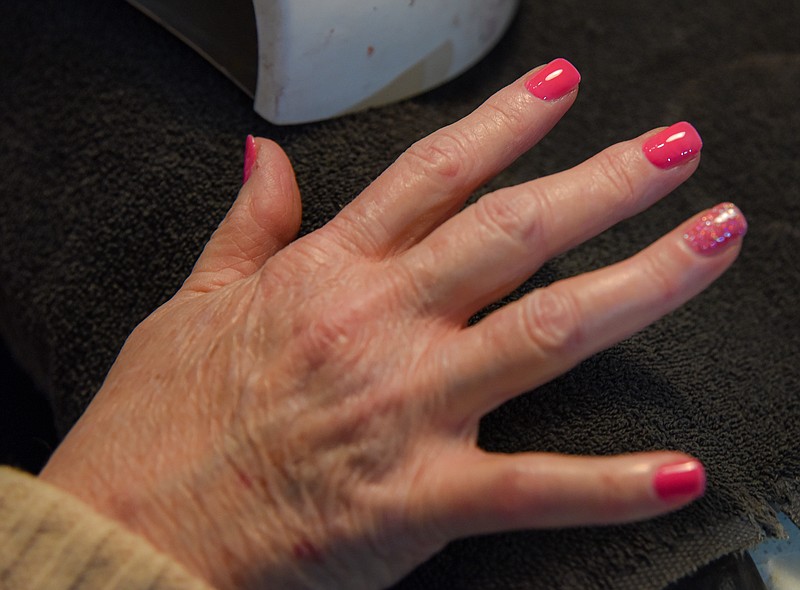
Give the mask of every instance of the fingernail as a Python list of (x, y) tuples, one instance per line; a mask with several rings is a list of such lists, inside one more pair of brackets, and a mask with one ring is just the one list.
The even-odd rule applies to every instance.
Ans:
[(713, 254), (722, 250), (730, 243), (747, 232), (748, 225), (746, 219), (740, 210), (731, 202), (720, 204), (702, 213), (699, 219), (683, 236), (693, 250), (701, 254)]
[(561, 98), (577, 87), (581, 79), (579, 72), (570, 62), (562, 58), (557, 58), (538, 71), (526, 81), (525, 85), (528, 91), (538, 98), (547, 101), (553, 101)]
[(702, 148), (702, 140), (694, 127), (686, 122), (679, 122), (665, 129), (648, 139), (643, 146), (643, 151), (650, 162), (661, 169), (667, 169), (675, 167), (699, 154)]
[(242, 184), (246, 183), (250, 176), (253, 167), (256, 161), (257, 149), (254, 137), (252, 135), (248, 135), (246, 139), (245, 146), (243, 177)]
[(688, 460), (665, 465), (659, 468), (654, 476), (653, 483), (656, 493), (662, 500), (669, 501), (681, 498), (693, 498), (701, 496), (705, 492), (706, 480), (705, 468), (698, 460)]

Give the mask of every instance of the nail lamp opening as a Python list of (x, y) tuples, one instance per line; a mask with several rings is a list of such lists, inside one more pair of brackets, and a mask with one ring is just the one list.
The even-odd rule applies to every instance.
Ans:
[(484, 56), (501, 39), (516, 11), (519, 0), (225, 0), (196, 0), (188, 5), (184, 0), (128, 0), (186, 42), (254, 98), (254, 110), (272, 123), (289, 124), (317, 121), (393, 102), (424, 92), (460, 74)]

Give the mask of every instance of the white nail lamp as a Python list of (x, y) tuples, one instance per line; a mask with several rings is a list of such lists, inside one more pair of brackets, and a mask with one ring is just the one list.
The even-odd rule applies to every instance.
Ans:
[(519, 0), (193, 0), (128, 0), (182, 38), (254, 97), (254, 110), (271, 122), (281, 124), (311, 122), (393, 102), (428, 90), (458, 75), (485, 55), (505, 32), (516, 10)]

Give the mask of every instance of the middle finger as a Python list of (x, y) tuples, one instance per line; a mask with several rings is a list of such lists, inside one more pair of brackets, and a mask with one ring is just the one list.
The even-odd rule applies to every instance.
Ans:
[(611, 147), (573, 169), (489, 194), (438, 228), (419, 244), (402, 255), (399, 260), (416, 277), (419, 291), (427, 293), (427, 305), (433, 305), (435, 313), (442, 313), (463, 321), (481, 308), (511, 291), (539, 268), (545, 261), (599, 233), (616, 223), (645, 209), (686, 180), (697, 168), (702, 141), (694, 128), (685, 121)]

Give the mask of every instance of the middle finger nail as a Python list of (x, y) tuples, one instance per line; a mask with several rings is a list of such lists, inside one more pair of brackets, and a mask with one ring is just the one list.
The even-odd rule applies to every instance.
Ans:
[(664, 169), (672, 168), (696, 156), (702, 150), (702, 141), (696, 129), (690, 124), (686, 122), (679, 122), (665, 129), (648, 139), (643, 146), (643, 151), (650, 162), (659, 168)]

